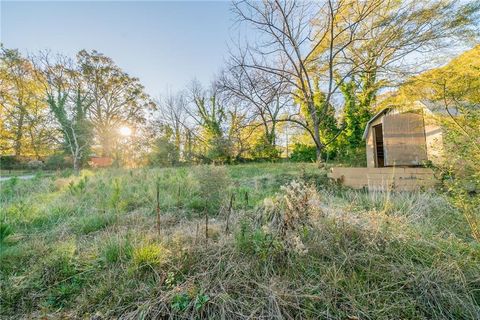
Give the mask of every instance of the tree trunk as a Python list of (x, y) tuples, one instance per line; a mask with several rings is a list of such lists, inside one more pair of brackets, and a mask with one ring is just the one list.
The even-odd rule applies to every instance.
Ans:
[(321, 158), (321, 152), (323, 148), (323, 146), (320, 139), (320, 128), (318, 123), (316, 121), (314, 124), (314, 140), (316, 148), (317, 163), (320, 163), (322, 159)]
[(22, 143), (23, 133), (23, 126), (25, 115), (24, 109), (21, 106), (20, 110), (21, 109), (20, 117), (18, 122), (18, 126), (16, 132), (14, 150), (15, 156), (20, 156), (21, 154)]
[(75, 175), (78, 175), (80, 170), (80, 163), (79, 159), (77, 155), (73, 155), (73, 167)]

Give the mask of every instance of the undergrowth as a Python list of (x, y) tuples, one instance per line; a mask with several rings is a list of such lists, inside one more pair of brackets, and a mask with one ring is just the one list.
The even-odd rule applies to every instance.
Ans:
[[(152, 319), (163, 318), (208, 319), (227, 318), (396, 319), (480, 319), (480, 246), (470, 235), (468, 223), (443, 195), (435, 193), (370, 193), (342, 189), (328, 184), (324, 173), (313, 165), (264, 164), (217, 167), (84, 171), (80, 176), (56, 175), (21, 181), (13, 179), (1, 184), (0, 265), (0, 314), (2, 318), (41, 318)], [(157, 221), (157, 184), (159, 188), (160, 222)]]

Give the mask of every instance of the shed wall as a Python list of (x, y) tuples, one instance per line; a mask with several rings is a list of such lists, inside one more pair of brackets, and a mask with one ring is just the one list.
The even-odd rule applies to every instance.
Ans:
[(384, 140), (385, 162), (385, 166), (403, 166), (420, 165), (427, 160), (426, 141), (423, 114), (419, 113), (408, 113), (387, 114), (383, 118), (383, 130)]
[(375, 166), (375, 150), (374, 143), (373, 130), (370, 129), (374, 126), (382, 123), (382, 116), (371, 123), (366, 139), (366, 146), (367, 166), (369, 168), (374, 168)]

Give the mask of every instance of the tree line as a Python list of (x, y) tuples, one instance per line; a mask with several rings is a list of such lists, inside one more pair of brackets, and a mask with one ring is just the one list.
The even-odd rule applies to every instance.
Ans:
[[(335, 159), (361, 161), (364, 153), (362, 135), (365, 125), (387, 93), (425, 69), (444, 64), (448, 56), (435, 60), (453, 46), (466, 47), (477, 40), (479, 3), (449, 0), (407, 1), (385, 0), (328, 0), (316, 2), (271, 0), (267, 1), (237, 1), (231, 5), (240, 29), (246, 33), (234, 44), (221, 72), (208, 85), (194, 80), (183, 90), (154, 98), (147, 94), (139, 79), (129, 75), (110, 58), (96, 51), (81, 51), (73, 58), (47, 52), (24, 56), (18, 50), (2, 48), (0, 60), (1, 154), (17, 158), (56, 159), (67, 154), (75, 171), (85, 164), (92, 154), (109, 157), (119, 163), (173, 165), (184, 163), (224, 163), (285, 157), (301, 160)], [(127, 138), (117, 131), (122, 127), (130, 128), (132, 135)]]

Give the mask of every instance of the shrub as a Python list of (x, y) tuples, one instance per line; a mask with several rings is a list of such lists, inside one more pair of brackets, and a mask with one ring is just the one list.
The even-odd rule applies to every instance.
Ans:
[(16, 169), (20, 163), (18, 159), (14, 156), (0, 156), (0, 168), (3, 170), (9, 170)]
[(71, 167), (71, 163), (65, 159), (65, 155), (61, 154), (55, 154), (48, 157), (47, 158), (45, 162), (45, 168), (49, 170), (57, 170), (66, 169)]
[(292, 153), (290, 156), (290, 160), (296, 162), (315, 162), (317, 159), (316, 150), (315, 146), (311, 146), (303, 144), (297, 143), (294, 146)]
[(315, 188), (302, 182), (293, 181), (288, 184), (281, 187), (281, 193), (275, 197), (265, 199), (263, 207), (264, 208), (263, 217), (263, 227), (266, 233), (271, 234), (282, 241), (286, 250), (292, 250), (298, 253), (305, 253), (306, 250), (301, 238), (307, 227), (311, 225), (312, 219), (318, 218), (323, 214), (320, 205), (320, 197)]
[(231, 183), (231, 181), (225, 167), (222, 166), (206, 165), (195, 167), (194, 176), (198, 183), (198, 192), (204, 203), (204, 208), (210, 213), (217, 213), (226, 196)]
[(88, 176), (84, 176), (76, 183), (72, 180), (70, 181), (68, 186), (69, 188), (70, 193), (73, 195), (79, 195), (83, 194), (86, 188), (88, 180)]
[(42, 161), (38, 160), (32, 160), (27, 163), (28, 168), (33, 169), (38, 169), (43, 168), (44, 164)]

